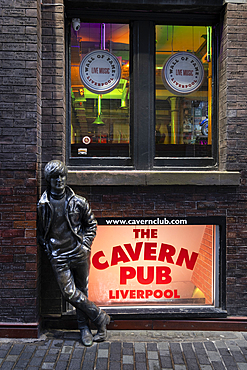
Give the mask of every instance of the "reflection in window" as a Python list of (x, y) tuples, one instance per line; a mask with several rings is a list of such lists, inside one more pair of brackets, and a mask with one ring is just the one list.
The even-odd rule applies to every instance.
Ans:
[[(129, 157), (129, 26), (125, 24), (82, 23), (78, 32), (75, 32), (71, 26), (71, 157), (83, 156), (92, 157)], [(118, 58), (121, 66), (121, 78), (119, 83), (114, 90), (106, 94), (95, 94), (86, 89), (83, 85), (80, 78), (79, 69), (80, 63), (87, 53), (100, 49), (107, 50)]]
[[(211, 27), (183, 26), (176, 26), (156, 25), (156, 125), (155, 130), (156, 152), (156, 157), (212, 157), (212, 124), (211, 115), (212, 93), (212, 67), (211, 44)], [(197, 57), (201, 62), (204, 69), (204, 78), (200, 88), (189, 94), (172, 92), (166, 88), (162, 79), (163, 67), (170, 57), (179, 52), (188, 52)], [(186, 72), (180, 70), (176, 70), (177, 74)]]

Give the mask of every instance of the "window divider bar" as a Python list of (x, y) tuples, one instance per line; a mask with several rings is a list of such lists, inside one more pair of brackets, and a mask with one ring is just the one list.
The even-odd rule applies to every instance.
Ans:
[(132, 146), (134, 162), (134, 168), (141, 170), (147, 170), (153, 168), (155, 147), (155, 121), (154, 106), (155, 80), (154, 76), (155, 66), (155, 61), (154, 57), (155, 53), (155, 47), (154, 43), (155, 39), (154, 32), (155, 27), (153, 21), (140, 21), (132, 23), (132, 30), (133, 34), (132, 43), (133, 63), (131, 72), (132, 78), (131, 84), (132, 86), (132, 92), (131, 96), (132, 102)]

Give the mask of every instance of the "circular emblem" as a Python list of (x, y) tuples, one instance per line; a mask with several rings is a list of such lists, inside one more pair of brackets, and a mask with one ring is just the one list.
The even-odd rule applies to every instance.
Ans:
[(79, 70), (81, 79), (84, 86), (90, 91), (97, 94), (105, 94), (110, 92), (116, 87), (119, 82), (121, 75), (121, 67), (119, 62), (117, 58), (112, 54), (105, 50), (96, 50), (86, 55), (81, 62)]
[(168, 90), (176, 95), (182, 95), (189, 94), (197, 90), (201, 85), (203, 81), (204, 75), (204, 70), (202, 62), (194, 55), (190, 53), (186, 52), (180, 52), (171, 56), (167, 61), (163, 67), (162, 74), (163, 83)]
[(84, 136), (82, 140), (83, 143), (87, 145), (90, 144), (91, 140), (92, 139), (88, 136)]

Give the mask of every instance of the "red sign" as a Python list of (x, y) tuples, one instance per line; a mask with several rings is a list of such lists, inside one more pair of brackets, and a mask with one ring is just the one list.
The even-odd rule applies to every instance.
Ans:
[(115, 305), (166, 304), (213, 304), (213, 280), (214, 240), (215, 226), (209, 225), (131, 225), (99, 225), (97, 235), (92, 248), (92, 259), (89, 283), (89, 298), (100, 305)]

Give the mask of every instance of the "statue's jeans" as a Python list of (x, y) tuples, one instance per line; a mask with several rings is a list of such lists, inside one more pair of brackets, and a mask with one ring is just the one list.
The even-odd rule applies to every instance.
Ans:
[(64, 255), (55, 258), (51, 257), (51, 262), (58, 284), (63, 295), (65, 299), (72, 305), (76, 308), (77, 319), (78, 323), (78, 328), (81, 329), (88, 325), (88, 319), (95, 321), (100, 314), (100, 309), (92, 302), (88, 298), (88, 280), (90, 264), (90, 255), (85, 259), (82, 260), (81, 256), (75, 257), (74, 255), (71, 259), (69, 256), (62, 256)]

